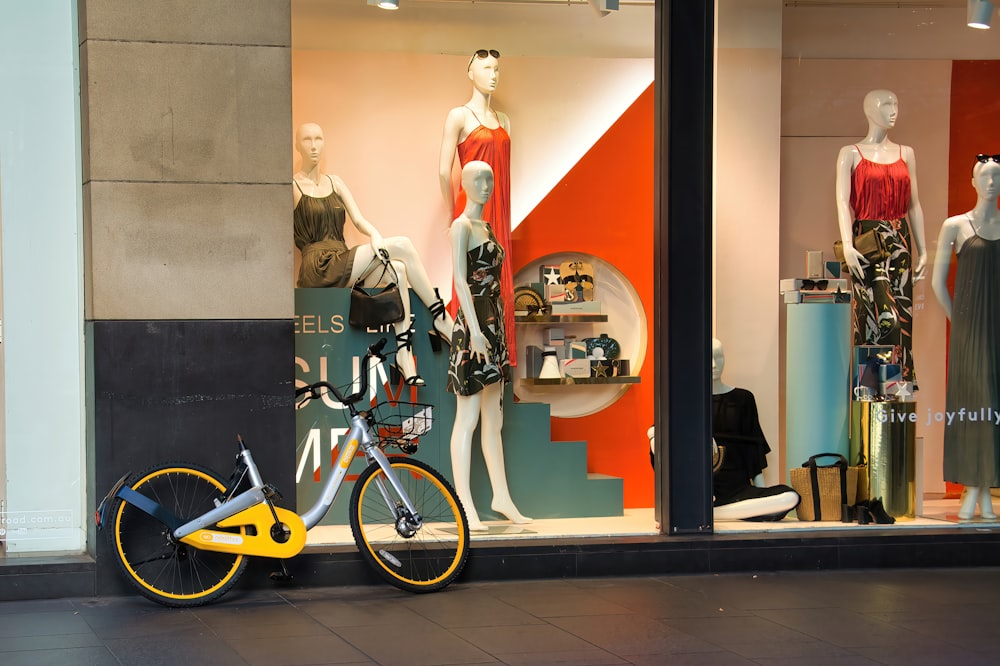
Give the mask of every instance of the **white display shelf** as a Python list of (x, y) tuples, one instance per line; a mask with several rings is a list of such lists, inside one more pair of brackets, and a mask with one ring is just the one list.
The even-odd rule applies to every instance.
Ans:
[[(647, 321), (643, 306), (637, 292), (622, 272), (599, 257), (579, 252), (562, 252), (539, 258), (525, 266), (515, 274), (514, 285), (523, 285), (539, 281), (539, 268), (544, 265), (557, 265), (563, 262), (582, 258), (594, 266), (594, 298), (601, 303), (603, 312), (599, 314), (540, 314), (515, 316), (518, 362), (515, 371), (514, 391), (520, 401), (549, 403), (553, 417), (574, 418), (597, 413), (613, 404), (633, 385), (639, 382), (647, 345)], [(542, 379), (526, 377), (523, 358), (527, 344), (544, 348), (545, 325), (563, 327), (566, 339), (578, 341), (605, 333), (620, 342), (620, 358), (629, 360), (632, 377)]]
[(573, 315), (527, 315), (515, 316), (515, 323), (524, 324), (543, 324), (564, 323), (568, 324), (577, 323), (585, 323), (608, 322), (608, 316), (601, 314), (575, 314)]
[(637, 376), (605, 377), (567, 377), (557, 378), (523, 378), (519, 381), (523, 384), (531, 386), (555, 386), (578, 385), (621, 384), (640, 384), (641, 378)]

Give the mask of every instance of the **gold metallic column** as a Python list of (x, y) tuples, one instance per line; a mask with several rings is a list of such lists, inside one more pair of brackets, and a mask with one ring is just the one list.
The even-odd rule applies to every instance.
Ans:
[(851, 409), (850, 450), (850, 464), (855, 465), (862, 461), (867, 461), (867, 498), (860, 493), (865, 480), (859, 477), (859, 499), (881, 499), (887, 513), (898, 519), (911, 519), (915, 517), (916, 421), (916, 402), (862, 401), (854, 400)]

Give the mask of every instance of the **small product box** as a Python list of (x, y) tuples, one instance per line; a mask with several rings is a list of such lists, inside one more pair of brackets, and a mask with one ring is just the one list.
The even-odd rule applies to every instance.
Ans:
[(612, 361), (606, 359), (596, 360), (591, 359), (590, 362), (591, 377), (596, 378), (608, 378), (613, 376)]
[(563, 376), (577, 378), (589, 378), (591, 375), (591, 360), (584, 358), (574, 358), (560, 361), (560, 366)]
[(600, 301), (576, 301), (574, 302), (566, 302), (562, 303), (556, 302), (552, 302), (552, 315), (579, 315), (602, 314), (602, 306)]

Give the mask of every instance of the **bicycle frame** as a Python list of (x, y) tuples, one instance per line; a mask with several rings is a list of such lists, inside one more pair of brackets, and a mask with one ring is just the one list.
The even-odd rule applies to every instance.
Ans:
[[(119, 481), (98, 508), (99, 526), (104, 523), (103, 511), (113, 497), (119, 497), (162, 522), (171, 529), (171, 538), (199, 549), (252, 556), (262, 556), (283, 559), (297, 555), (305, 545), (307, 531), (319, 523), (333, 505), (359, 448), (364, 452), (366, 464), (377, 463), (406, 509), (406, 514), (401, 516), (382, 478), (374, 480), (388, 507), (396, 513), (398, 519), (406, 517), (405, 527), (410, 530), (420, 529), (422, 519), (392, 469), (388, 458), (371, 437), (366, 416), (355, 409), (354, 404), (367, 390), (368, 365), (372, 355), (377, 356), (384, 339), (366, 353), (361, 390), (345, 398), (334, 387), (324, 382), (308, 387), (313, 392), (321, 384), (331, 390), (340, 402), (348, 406), (351, 414), (351, 427), (334, 470), (324, 485), (315, 504), (301, 515), (274, 505), (269, 501), (267, 488), (249, 450), (241, 440), (237, 466), (242, 465), (252, 487), (184, 524), (165, 507)], [(221, 528), (250, 527), (239, 533), (211, 529), (212, 524)]]

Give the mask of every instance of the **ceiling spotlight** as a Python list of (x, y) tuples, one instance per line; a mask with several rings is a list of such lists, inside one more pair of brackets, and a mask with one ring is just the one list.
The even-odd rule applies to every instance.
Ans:
[(367, 4), (371, 6), (373, 5), (383, 9), (390, 10), (395, 10), (399, 8), (399, 0), (367, 0)]
[(967, 26), (979, 29), (989, 29), (991, 26), (991, 21), (994, 10), (994, 4), (989, 0), (968, 0), (967, 17)]

